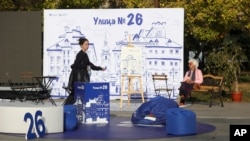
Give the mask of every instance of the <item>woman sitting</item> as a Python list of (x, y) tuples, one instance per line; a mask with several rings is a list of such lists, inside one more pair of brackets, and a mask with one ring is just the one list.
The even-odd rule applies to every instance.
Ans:
[(201, 70), (199, 69), (198, 68), (198, 61), (194, 59), (191, 59), (188, 61), (189, 65), (189, 69), (185, 74), (184, 78), (179, 89), (180, 100), (179, 104), (180, 106), (184, 105), (187, 97), (190, 97), (192, 88), (193, 89), (199, 89), (199, 85), (203, 82), (203, 75)]

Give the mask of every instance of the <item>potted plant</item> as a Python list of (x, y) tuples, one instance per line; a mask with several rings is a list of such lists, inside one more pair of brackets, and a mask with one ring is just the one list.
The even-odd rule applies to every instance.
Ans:
[(233, 75), (230, 77), (232, 77), (232, 81), (233, 85), (234, 85), (233, 90), (231, 93), (232, 101), (239, 102), (241, 102), (242, 98), (242, 93), (239, 89), (239, 84), (238, 77), (240, 73), (241, 69), (242, 63), (241, 63), (244, 56), (243, 53), (242, 48), (238, 46), (235, 46), (232, 51), (229, 51), (230, 54), (231, 52), (231, 57), (232, 57), (229, 61), (230, 67), (232, 67), (231, 70)]
[(239, 86), (238, 77), (241, 71), (243, 61), (247, 59), (244, 51), (241, 45), (238, 41), (238, 37), (236, 37), (231, 35), (227, 37), (225, 37), (225, 38), (221, 48), (218, 50), (210, 52), (206, 58), (206, 66), (205, 70), (213, 74), (219, 75), (224, 77), (224, 86), (228, 88), (231, 92), (232, 100), (235, 101), (240, 102), (242, 98), (242, 93), (239, 89)]

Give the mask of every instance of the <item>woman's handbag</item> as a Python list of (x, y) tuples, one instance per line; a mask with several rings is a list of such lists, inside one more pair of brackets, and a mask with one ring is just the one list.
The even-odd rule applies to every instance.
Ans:
[(200, 88), (200, 84), (194, 83), (193, 88), (195, 90), (201, 89)]

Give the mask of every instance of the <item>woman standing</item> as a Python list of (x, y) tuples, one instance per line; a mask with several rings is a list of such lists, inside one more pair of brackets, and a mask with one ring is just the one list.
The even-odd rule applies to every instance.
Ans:
[(76, 58), (74, 62), (71, 66), (72, 71), (71, 72), (67, 89), (68, 89), (70, 93), (65, 102), (65, 105), (74, 103), (74, 82), (89, 82), (90, 80), (90, 74), (89, 74), (91, 69), (94, 70), (106, 70), (106, 68), (103, 68), (99, 66), (95, 66), (94, 64), (90, 62), (89, 58), (86, 52), (87, 51), (89, 47), (89, 43), (88, 39), (84, 38), (80, 38), (79, 40), (79, 44), (81, 48), (81, 49), (76, 56)]

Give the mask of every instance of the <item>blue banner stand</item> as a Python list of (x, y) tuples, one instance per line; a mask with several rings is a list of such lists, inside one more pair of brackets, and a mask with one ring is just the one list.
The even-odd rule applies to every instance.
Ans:
[(89, 83), (83, 82), (75, 82), (74, 85), (75, 89), (75, 93), (74, 95), (76, 100), (77, 95), (78, 96), (80, 96), (84, 106), (86, 107), (83, 109), (85, 114), (85, 118), (84, 119), (86, 124), (91, 123), (91, 124), (96, 123), (109, 123), (110, 121), (110, 107), (109, 88), (109, 83), (103, 82), (105, 83), (99, 82), (87, 82)]

